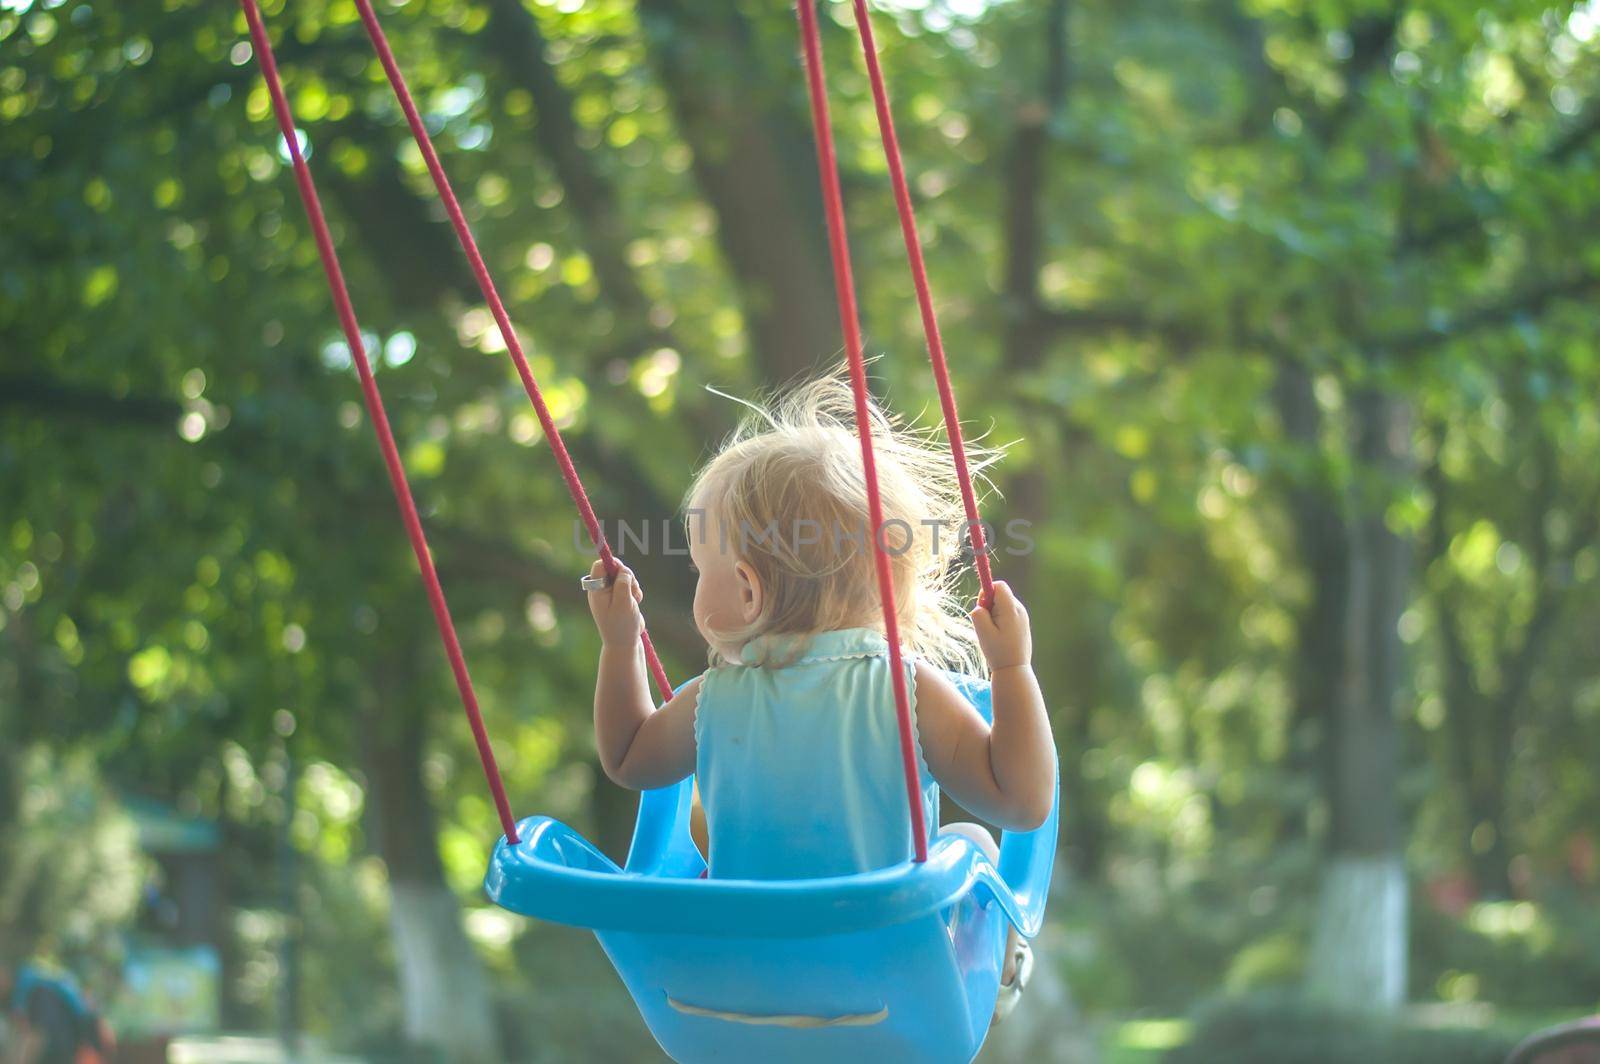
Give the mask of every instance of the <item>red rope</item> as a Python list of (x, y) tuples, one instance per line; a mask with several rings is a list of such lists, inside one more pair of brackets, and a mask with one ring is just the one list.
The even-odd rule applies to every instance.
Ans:
[(241, 0), (254, 48), (271, 96), (273, 108), (293, 165), (300, 196), (305, 207), (344, 335), (359, 375), (366, 406), (374, 426), (390, 480), (471, 729), (506, 839), (513, 844), (519, 841), (512, 813), (448, 608), (372, 370), (318, 194), (299, 144), (292, 114), (286, 98), (256, 0)]
[(993, 605), (993, 582), (986, 542), (968, 464), (957, 409), (935, 311), (916, 222), (886, 88), (873, 35), (866, 0), (853, 0), (854, 12), (871, 85), (883, 147), (890, 174), (906, 251), (917, 296), (932, 371), (938, 390), (950, 448), (961, 491), (984, 607)]
[[(445, 208), (460, 245), (465, 254), (539, 420), (573, 502), (608, 575), (615, 575), (619, 565), (605, 536), (525, 356), (522, 346), (431, 140), (370, 1), (356, 0), (356, 6)], [(674, 691), (647, 631), (641, 631), (641, 642), (649, 670), (663, 701), (670, 700)]]
[(831, 132), (814, 0), (797, 0), (818, 159), (839, 308), (854, 399), (873, 538), (873, 552), (888, 644), (902, 758), (916, 859), (919, 863), (927, 860), (927, 840), (909, 702), (901, 651), (890, 563), (882, 541), (883, 517), (872, 438), (862, 343), (835, 151)]

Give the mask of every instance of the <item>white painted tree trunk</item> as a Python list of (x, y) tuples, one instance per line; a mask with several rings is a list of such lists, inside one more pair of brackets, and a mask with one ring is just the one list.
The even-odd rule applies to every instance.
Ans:
[(1364, 1008), (1392, 1008), (1405, 1002), (1407, 975), (1407, 891), (1403, 861), (1398, 855), (1371, 857), (1332, 856), (1325, 865), (1312, 944), (1309, 989), (1315, 997), (1342, 1005)]
[[(1343, 612), (1336, 694), (1328, 713), (1323, 741), (1330, 829), (1307, 978), (1308, 990), (1320, 998), (1356, 1007), (1391, 1008), (1402, 1003), (1406, 995), (1407, 891), (1403, 858), (1403, 816), (1398, 797), (1401, 747), (1397, 708), (1404, 691), (1403, 649), (1397, 630), (1410, 593), (1411, 569), (1408, 542), (1387, 523), (1383, 496), (1358, 496), (1348, 528)], [(1410, 469), (1410, 409), (1401, 398), (1370, 390), (1356, 393), (1350, 401), (1356, 456), (1364, 469), (1402, 481)]]
[(501, 1064), (487, 983), (481, 964), (463, 930), (459, 902), (446, 886), (391, 883), (391, 921), (402, 1000), (405, 1038), (411, 1043), (436, 1047), (451, 1064)]

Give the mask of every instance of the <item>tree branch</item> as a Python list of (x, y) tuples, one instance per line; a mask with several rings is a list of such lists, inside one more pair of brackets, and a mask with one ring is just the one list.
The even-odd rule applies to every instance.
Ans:
[(1462, 312), (1446, 325), (1373, 338), (1373, 347), (1401, 355), (1416, 354), (1478, 332), (1511, 324), (1521, 317), (1539, 314), (1557, 301), (1589, 295), (1600, 289), (1600, 275), (1586, 271), (1570, 276), (1547, 280), (1479, 307)]
[(1052, 0), (1045, 17), (1045, 62), (1039, 92), (1019, 107), (1017, 122), (1006, 156), (1007, 190), (1003, 223), (1005, 262), (1003, 289), (1007, 306), (1006, 360), (1013, 368), (1028, 369), (1038, 365), (1049, 337), (1061, 328), (1055, 315), (1045, 312), (1038, 282), (1045, 235), (1041, 210), (1051, 125), (1063, 110), (1067, 98), (1069, 71), (1068, 33), (1070, 0)]
[(1035, 323), (1041, 331), (1079, 336), (1102, 336), (1122, 333), (1146, 335), (1164, 342), (1172, 355), (1180, 357), (1193, 353), (1204, 335), (1204, 329), (1180, 321), (1159, 319), (1134, 306), (1127, 304), (1108, 304), (1101, 306), (1073, 307), (1040, 307), (1035, 310)]
[(333, 194), (339, 208), (387, 282), (396, 306), (405, 310), (436, 311), (449, 296), (471, 306), (482, 300), (477, 284), (449, 229), (429, 215), (428, 205), (407, 184), (396, 157), (397, 129), (379, 124), (357, 109), (331, 131), (367, 148), (368, 165), (359, 178), (351, 178), (330, 163), (319, 171), (319, 179)]
[[(1478, 757), (1474, 743), (1481, 701), (1462, 626), (1463, 612), (1447, 578), (1434, 591), (1436, 606), (1435, 615), (1445, 662), (1444, 688), (1449, 715), (1449, 739), (1463, 791), (1470, 803), (1479, 786)], [(1432, 434), (1435, 440), (1435, 457), (1423, 471), (1422, 479), (1433, 497), (1425, 541), (1428, 565), (1447, 559), (1451, 539), (1448, 519), (1449, 487), (1440, 462), (1440, 453), (1446, 444), (1447, 430), (1440, 424)]]
[[(1600, 274), (1587, 272), (1544, 281), (1459, 313), (1441, 325), (1361, 338), (1361, 347), (1399, 357), (1420, 356), (1440, 346), (1547, 312), (1554, 303), (1600, 293)], [(1204, 325), (1176, 320), (1160, 319), (1131, 304), (1109, 304), (1101, 306), (1038, 309), (1034, 319), (1039, 329), (1082, 336), (1098, 336), (1122, 334), (1145, 335), (1162, 342), (1176, 361), (1199, 351), (1209, 332)], [(1281, 344), (1270, 335), (1247, 333), (1235, 337), (1235, 342), (1280, 354)]]
[[(455, 586), (470, 581), (504, 593), (509, 589), (520, 599), (533, 592), (543, 592), (564, 603), (578, 602), (578, 573), (555, 570), (545, 560), (505, 540), (470, 529), (430, 524), (431, 538), (440, 545), (439, 564), (442, 582)], [(689, 599), (681, 595), (652, 595), (645, 612), (655, 641), (675, 657), (687, 663), (703, 662), (706, 648), (699, 637), (690, 611), (686, 607)], [(643, 580), (648, 567), (641, 567), (635, 557), (627, 559)]]
[(1554, 137), (1545, 152), (1545, 156), (1550, 162), (1561, 164), (1568, 162), (1575, 155), (1595, 136), (1600, 133), (1600, 104), (1591, 104), (1580, 118)]
[(89, 419), (101, 424), (120, 424), (141, 427), (156, 427), (171, 431), (185, 411), (182, 403), (159, 396), (144, 394), (118, 394), (112, 391), (73, 384), (38, 374), (22, 373), (0, 373), (0, 407), (20, 408), (22, 412), (64, 417)]
[(1395, 44), (1395, 34), (1399, 24), (1399, 13), (1388, 12), (1381, 15), (1358, 20), (1350, 26), (1351, 54), (1345, 65), (1345, 90), (1337, 105), (1330, 111), (1320, 113), (1309, 124), (1325, 147), (1331, 147), (1344, 128), (1366, 102), (1366, 86), (1373, 74), (1386, 69)]
[(771, 79), (762, 76), (756, 37), (741, 6), (687, 0), (638, 0), (637, 9), (650, 55), (669, 98), (681, 134), (692, 150), (692, 167), (700, 189), (718, 217), (717, 239), (741, 298), (756, 354), (769, 381), (784, 381), (809, 371), (821, 357), (838, 348), (835, 305), (822, 233), (819, 194), (814, 184), (815, 156), (804, 120), (786, 101), (790, 94), (770, 95)]
[[(1502, 748), (1509, 750), (1510, 728), (1516, 709), (1524, 699), (1549, 636), (1563, 613), (1571, 594), (1571, 585), (1558, 583), (1552, 576), (1548, 557), (1536, 570), (1539, 588), (1536, 603), (1518, 650), (1502, 671), (1506, 678), (1497, 701)], [(1600, 489), (1596, 489), (1583, 504), (1584, 519), (1569, 541), (1567, 554), (1570, 559), (1600, 538)]]
[(570, 207), (583, 228), (585, 242), (600, 288), (629, 332), (629, 342), (641, 346), (680, 346), (668, 330), (655, 327), (650, 321), (651, 303), (626, 258), (627, 235), (623, 228), (624, 215), (616, 187), (581, 144), (572, 97), (547, 57), (547, 42), (535, 16), (521, 0), (490, 0), (491, 21), (487, 31), (474, 36), (498, 59), (506, 75), (532, 95), (536, 109), (535, 140), (557, 175)]
[[(1548, 143), (1541, 154), (1546, 162), (1559, 166), (1567, 163), (1600, 132), (1600, 105), (1592, 105), (1576, 122), (1557, 132)], [(1407, 255), (1414, 256), (1434, 251), (1464, 237), (1482, 234), (1482, 219), (1477, 213), (1447, 219), (1412, 235), (1406, 242), (1404, 250)]]

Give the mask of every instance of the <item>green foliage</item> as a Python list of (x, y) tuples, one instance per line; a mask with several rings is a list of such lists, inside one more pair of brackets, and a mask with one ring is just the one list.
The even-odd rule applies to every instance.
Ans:
[(1157, 861), (1114, 862), (1107, 885), (1074, 884), (1055, 918), (1064, 930), (1062, 950), (1066, 979), (1084, 1008), (1115, 1013), (1155, 1010), (1180, 1013), (1191, 1002), (1223, 987), (1235, 993), (1295, 984), (1303, 972), (1307, 889), (1295, 886), (1310, 869), (1305, 861), (1299, 870), (1286, 861), (1230, 866), (1223, 861), (1181, 862), (1165, 874)]
[(608, 962), (591, 934), (573, 929), (547, 925), (529, 928), (515, 943), (518, 977), (498, 985), (496, 1004), (506, 1030), (517, 1033), (509, 1048), (530, 1064), (558, 1064), (569, 1057), (573, 1047), (581, 1047), (585, 1058), (601, 1064), (621, 1064), (650, 1059), (659, 1052), (622, 985), (611, 974)]
[(1197, 1015), (1190, 1040), (1163, 1056), (1164, 1064), (1363, 1064), (1379, 1060), (1389, 1064), (1429, 1064), (1446, 1060), (1463, 1064), (1501, 1064), (1518, 1039), (1499, 1032), (1459, 1028), (1438, 1028), (1409, 1025), (1392, 1019), (1334, 1010), (1294, 998), (1266, 996), (1215, 1003)]
[(1583, 896), (1560, 891), (1538, 901), (1488, 902), (1477, 904), (1458, 920), (1424, 908), (1416, 913), (1413, 952), (1418, 961), (1413, 972), (1413, 996), (1421, 1001), (1430, 998), (1461, 1002), (1492, 1002), (1512, 1008), (1533, 1009), (1568, 1007), (1578, 1011), (1592, 1010), (1600, 1000), (1600, 917)]
[[(1411, 541), (1416, 575), (1399, 628), (1408, 670), (1396, 702), (1414, 878), (1536, 905), (1538, 934), (1492, 934), (1418, 896), (1414, 997), (1593, 1001), (1600, 691), (1593, 660), (1600, 585), (1600, 364), (1589, 310), (1600, 273), (1594, 5), (1270, 0), (1188, 4), (1071, 3), (1058, 97), (1049, 84), (1048, 3), (884, 3), (878, 30), (964, 415), (1011, 450), (985, 514), (1031, 521), (1035, 552), (996, 561), (1028, 598), (1063, 757), (1069, 885), (1057, 906), (1076, 992), (1094, 1008), (1181, 1008), (1203, 992), (1278, 986), (1298, 979), (1324, 807), (1325, 722), (1301, 703), (1308, 609), (1335, 585), (1319, 535), (1368, 505)], [(381, 815), (395, 792), (420, 795), (439, 876), (471, 897), (495, 823), (403, 538), (237, 10), (194, 0), (8, 0), (0, 14), (0, 870), (63, 848), (52, 821), (21, 816), (25, 774), (61, 769), (48, 788), (147, 793), (225, 822), (233, 907), (265, 917), (248, 942), (233, 1017), (267, 1026), (284, 916), (283, 845), (299, 861), (307, 1025), (354, 1046), (391, 1040), (400, 1009), (384, 922)], [(671, 520), (690, 470), (737, 412), (702, 385), (748, 394), (834, 352), (834, 331), (789, 14), (782, 5), (431, 0), (379, 9), (600, 512), (638, 522)], [(617, 845), (630, 808), (596, 780), (587, 720), (595, 641), (573, 579), (586, 565), (555, 470), (476, 287), (461, 263), (348, 0), (294, 0), (265, 10), (517, 812), (549, 811)], [(934, 399), (847, 5), (823, 4), (864, 321), (890, 399), (927, 423)], [(605, 1022), (625, 1008), (593, 956), (572, 960), (542, 929), (478, 941), (498, 979), (579, 1043), (631, 1060), (638, 1031)], [(1372, 387), (1404, 398), (1414, 413), (1409, 472), (1381, 478), (1352, 454), (1353, 397)], [(683, 678), (702, 665), (681, 564), (637, 557), (670, 672)], [(56, 895), (0, 874), (0, 899)], [(1284, 385), (1300, 374), (1308, 403), (1296, 421)], [(52, 908), (35, 925), (58, 939), (71, 921)], [(710, 168), (731, 158), (751, 166), (720, 185)], [(95, 901), (96, 930), (123, 910)]]
[(40, 748), (4, 758), (15, 763), (19, 801), (15, 818), (0, 825), (0, 850), (7, 858), (0, 866), (0, 963), (15, 963), (40, 955), (73, 966), (98, 983), (118, 961), (110, 932), (129, 923), (138, 903), (142, 883), (149, 870), (140, 850), (134, 823), (111, 799), (89, 760), (80, 754), (56, 756)]

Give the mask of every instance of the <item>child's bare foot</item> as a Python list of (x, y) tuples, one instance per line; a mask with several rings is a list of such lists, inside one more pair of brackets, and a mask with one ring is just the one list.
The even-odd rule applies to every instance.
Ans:
[(1000, 989), (991, 1022), (1000, 1022), (1014, 1010), (1031, 976), (1033, 965), (1033, 956), (1030, 944), (1015, 933), (1013, 928), (1007, 943), (1007, 955), (1002, 967)]

